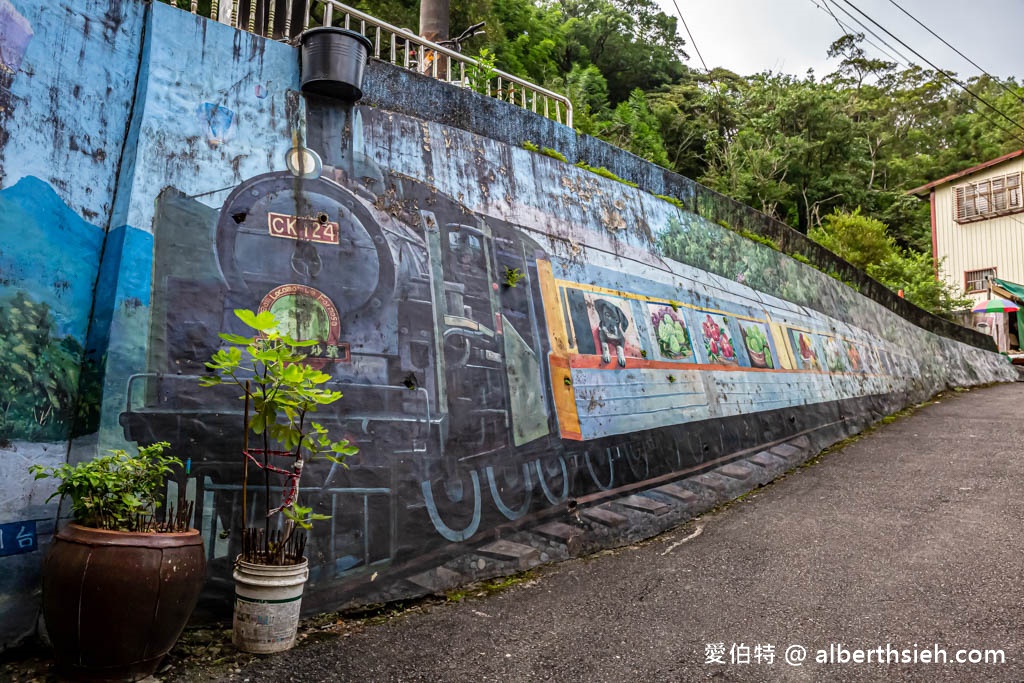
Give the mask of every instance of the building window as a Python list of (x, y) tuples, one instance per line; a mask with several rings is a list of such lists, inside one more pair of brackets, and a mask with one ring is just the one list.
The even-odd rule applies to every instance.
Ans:
[(1005, 214), (1024, 211), (1024, 204), (1022, 200), (1021, 173), (1018, 172), (954, 187), (954, 218), (959, 223), (965, 223)]
[(984, 291), (988, 290), (988, 280), (996, 276), (996, 268), (983, 269), (965, 272), (965, 289), (968, 293)]

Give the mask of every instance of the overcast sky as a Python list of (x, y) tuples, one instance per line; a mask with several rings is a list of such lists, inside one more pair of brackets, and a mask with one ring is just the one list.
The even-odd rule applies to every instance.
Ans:
[[(708, 67), (722, 66), (743, 75), (769, 70), (803, 76), (810, 67), (819, 78), (835, 70), (836, 61), (827, 59), (827, 46), (844, 32), (830, 15), (815, 5), (825, 8), (823, 0), (678, 0), (679, 8)], [(1001, 77), (1014, 76), (1021, 80), (1024, 75), (1024, 0), (895, 0), (898, 4), (992, 75)], [(850, 0), (853, 4), (915, 50), (943, 69), (955, 71), (964, 76), (977, 75), (979, 71), (915, 23), (888, 0)], [(841, 0), (828, 0), (837, 17), (883, 49), (891, 52), (883, 43), (859, 27), (836, 7), (843, 7), (914, 62), (926, 66), (921, 60)], [(686, 39), (689, 67), (701, 69), (701, 62), (681, 24), (679, 33)], [(677, 16), (672, 0), (657, 0), (667, 14)], [(869, 55), (890, 59), (871, 46), (864, 44)]]

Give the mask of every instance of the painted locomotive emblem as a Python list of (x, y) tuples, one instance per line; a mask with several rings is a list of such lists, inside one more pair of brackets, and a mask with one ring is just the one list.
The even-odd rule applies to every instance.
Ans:
[(318, 344), (304, 350), (309, 356), (308, 362), (320, 367), (329, 362), (347, 362), (351, 359), (349, 345), (340, 342), (341, 330), (340, 318), (337, 309), (329, 297), (315, 288), (297, 284), (286, 284), (273, 289), (262, 299), (258, 311), (271, 311), (280, 322), (284, 332), (296, 339), (304, 341), (317, 340)]
[[(302, 217), (270, 212), (268, 216), (268, 227), (270, 235), (275, 237), (328, 244), (339, 244), (339, 223), (308, 217)], [(322, 217), (326, 220), (326, 214)]]

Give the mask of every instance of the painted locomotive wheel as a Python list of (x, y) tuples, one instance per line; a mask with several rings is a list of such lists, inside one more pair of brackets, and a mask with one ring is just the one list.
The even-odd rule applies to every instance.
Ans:
[[(487, 466), (486, 472), (491, 495), (499, 511), (507, 518), (511, 520), (519, 519), (528, 512), (532, 501), (532, 483), (528, 463), (522, 463), (521, 466), (511, 465), (499, 467), (497, 477), (493, 466)], [(514, 496), (521, 499), (518, 508), (512, 508), (505, 502), (505, 498)]]
[(569, 486), (569, 478), (564, 457), (560, 455), (554, 458), (540, 458), (534, 462), (535, 468), (542, 492), (547, 500), (554, 505), (560, 504), (568, 498)]
[(588, 471), (595, 485), (601, 490), (607, 490), (611, 489), (614, 483), (614, 462), (611, 449), (607, 448), (600, 452), (595, 452), (594, 450), (588, 449), (585, 454), (585, 459)]
[(621, 449), (624, 455), (627, 465), (630, 471), (636, 479), (641, 481), (647, 478), (650, 472), (650, 465), (645, 450), (632, 444), (628, 444)]
[(468, 481), (465, 473), (456, 478), (447, 478), (441, 482), (425, 480), (420, 483), (428, 514), (437, 532), (445, 539), (452, 542), (462, 542), (473, 536), (478, 529), (481, 519), (481, 491), (479, 477), (475, 469), (468, 472)]

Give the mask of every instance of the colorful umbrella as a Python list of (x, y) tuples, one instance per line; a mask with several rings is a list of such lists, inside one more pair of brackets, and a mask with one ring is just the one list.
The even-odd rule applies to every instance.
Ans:
[(1019, 311), (1019, 306), (1013, 302), (1003, 298), (997, 297), (981, 302), (972, 308), (972, 312), (979, 313), (1007, 313)]

